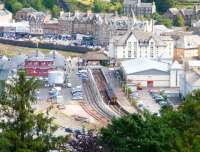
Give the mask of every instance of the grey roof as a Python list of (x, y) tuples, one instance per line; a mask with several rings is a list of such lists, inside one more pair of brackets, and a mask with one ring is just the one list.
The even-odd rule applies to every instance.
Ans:
[(45, 13), (41, 12), (33, 12), (32, 15), (27, 19), (30, 21), (39, 22), (43, 22), (46, 16)]
[(133, 34), (139, 42), (139, 43), (148, 42), (152, 37), (155, 41), (157, 46), (165, 46), (166, 44), (167, 43), (163, 42), (159, 36), (155, 36), (152, 32), (145, 32), (141, 30), (137, 29), (132, 30), (134, 31), (128, 31), (125, 35), (116, 37), (115, 39), (116, 45), (122, 45), (126, 44), (126, 42), (131, 35)]
[(2, 10), (0, 10), (0, 16), (5, 16), (11, 13), (12, 12), (7, 11), (9, 10), (4, 9)]
[(167, 71), (167, 72), (154, 69), (151, 69), (147, 70), (134, 73), (134, 75), (168, 75), (169, 73), (169, 71)]
[(7, 79), (9, 74), (9, 70), (4, 70), (0, 69), (0, 80), (6, 80)]
[(82, 58), (87, 61), (96, 61), (105, 60), (109, 60), (109, 58), (104, 52), (98, 51), (99, 52), (95, 51), (91, 51), (93, 52), (88, 52), (82, 55)]
[(29, 57), (23, 54), (20, 54), (16, 56), (11, 59), (11, 63), (13, 68), (16, 68), (21, 65), (24, 64), (25, 60)]
[(121, 62), (121, 66), (122, 66), (126, 74), (128, 74), (128, 75), (144, 71), (152, 70), (152, 69), (164, 72), (168, 72), (169, 70), (169, 65), (167, 63), (159, 62), (157, 61), (144, 58), (135, 58), (137, 59), (132, 59), (124, 61)]
[(153, 3), (142, 3), (138, 6), (140, 7), (147, 8), (151, 8), (153, 5)]
[(31, 7), (27, 8), (23, 8), (19, 11), (28, 12), (29, 13), (30, 12), (31, 13), (36, 12), (38, 11)]
[(8, 58), (4, 56), (3, 55), (0, 59), (0, 69), (3, 70), (10, 69), (10, 62)]
[(189, 16), (194, 14), (194, 10), (192, 9), (181, 9), (182, 14), (185, 15), (189, 15)]
[(33, 56), (35, 57), (27, 58), (26, 61), (53, 61), (53, 59), (46, 57), (39, 57)]
[(176, 8), (169, 8), (169, 10), (168, 11), (174, 15), (177, 15), (179, 12), (180, 11)]

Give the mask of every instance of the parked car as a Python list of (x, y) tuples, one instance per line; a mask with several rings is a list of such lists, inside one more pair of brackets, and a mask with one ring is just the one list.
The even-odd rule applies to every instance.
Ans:
[(168, 105), (169, 104), (165, 101), (160, 101), (159, 104), (161, 107)]
[(65, 128), (65, 130), (64, 128), (65, 132), (73, 133), (73, 130), (70, 128)]
[(162, 101), (164, 101), (166, 100), (162, 97), (159, 97), (155, 98), (155, 101), (158, 103)]
[(69, 82), (67, 82), (67, 87), (70, 88), (72, 87), (72, 84)]

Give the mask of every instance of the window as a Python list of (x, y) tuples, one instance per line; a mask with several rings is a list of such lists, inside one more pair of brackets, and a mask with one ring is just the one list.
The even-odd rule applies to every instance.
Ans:
[(137, 48), (137, 42), (134, 42), (134, 50), (138, 49)]
[(128, 42), (128, 51), (131, 51), (131, 42)]
[(128, 58), (131, 58), (131, 51), (128, 51)]
[(153, 58), (153, 51), (150, 51), (150, 57)]

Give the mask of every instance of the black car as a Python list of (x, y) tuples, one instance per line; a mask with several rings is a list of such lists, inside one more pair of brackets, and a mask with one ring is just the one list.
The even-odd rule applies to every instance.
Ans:
[(70, 128), (65, 128), (65, 132), (73, 133), (73, 130)]

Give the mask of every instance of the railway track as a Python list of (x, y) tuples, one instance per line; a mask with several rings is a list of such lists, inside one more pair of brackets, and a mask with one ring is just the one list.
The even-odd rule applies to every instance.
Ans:
[(105, 78), (101, 70), (102, 69), (97, 69), (93, 70), (93, 75), (96, 82), (98, 88), (102, 97), (104, 102), (109, 105), (109, 106), (117, 115), (121, 116), (129, 113), (123, 109), (119, 104), (118, 102), (114, 103), (116, 104), (110, 105), (111, 100), (110, 102), (110, 98), (106, 89), (108, 84), (107, 83)]
[[(112, 119), (114, 116), (111, 112), (107, 111), (99, 102), (93, 92), (93, 90), (90, 85), (88, 81), (86, 80), (85, 79), (82, 83), (86, 97), (89, 104), (89, 105), (97, 111), (99, 119), (98, 117), (97, 119), (101, 120), (105, 121), (104, 120), (108, 121)], [(94, 117), (96, 117), (95, 115)]]

